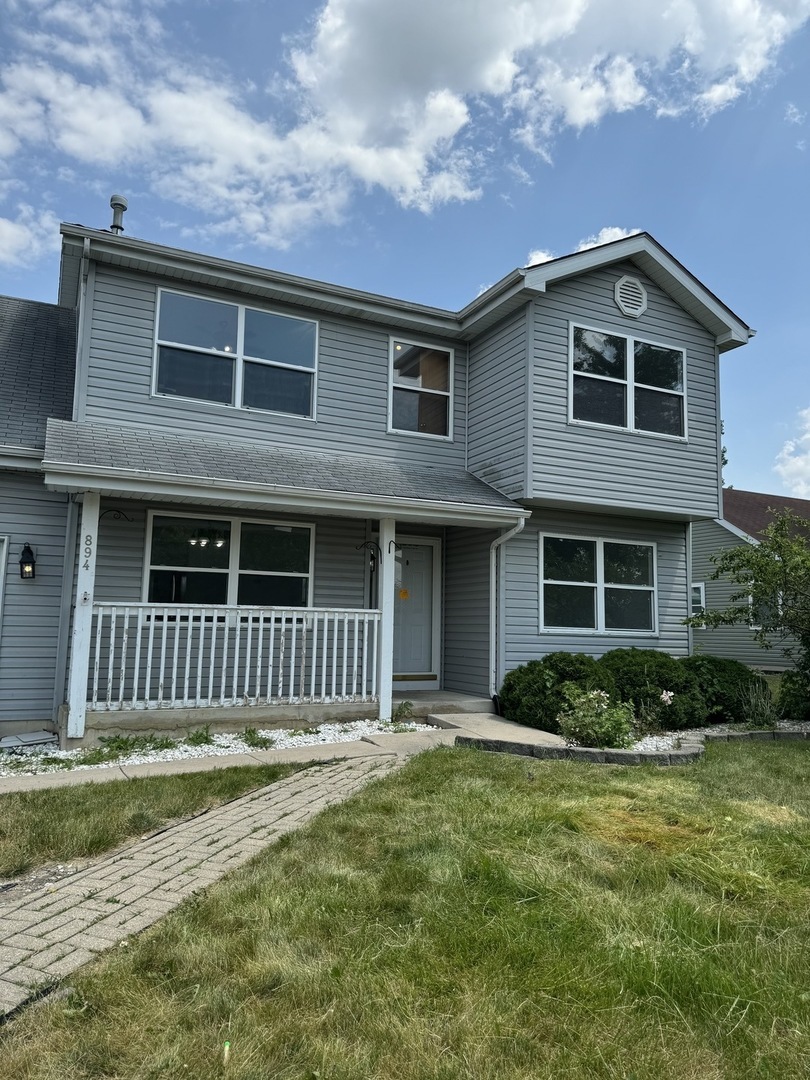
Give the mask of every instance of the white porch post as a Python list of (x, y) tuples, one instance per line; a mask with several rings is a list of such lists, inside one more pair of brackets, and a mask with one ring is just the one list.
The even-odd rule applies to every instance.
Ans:
[(381, 614), (378, 649), (378, 668), (379, 714), (381, 719), (390, 719), (392, 711), (394, 612), (395, 564), (396, 557), (395, 536), (395, 519), (391, 518), (380, 519), (379, 532), (379, 541), (381, 553), (378, 590), (378, 598)]
[(79, 529), (79, 556), (76, 599), (71, 636), (71, 652), (68, 679), (68, 705), (67, 736), (72, 739), (84, 736), (93, 607), (100, 497), (98, 492), (84, 492)]

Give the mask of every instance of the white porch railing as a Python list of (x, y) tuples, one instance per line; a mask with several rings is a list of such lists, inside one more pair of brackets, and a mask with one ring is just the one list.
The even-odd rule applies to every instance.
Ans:
[(134, 709), (321, 703), (326, 702), (370, 702), (378, 700), (377, 670), (380, 611), (322, 608), (278, 608), (94, 603), (88, 686), (88, 709), (95, 711)]

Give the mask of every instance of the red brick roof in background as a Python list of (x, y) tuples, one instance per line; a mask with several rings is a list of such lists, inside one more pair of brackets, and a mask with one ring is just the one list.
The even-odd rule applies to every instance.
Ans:
[(778, 513), (784, 510), (788, 510), (800, 517), (810, 519), (810, 500), (806, 500), (777, 495), (752, 492), (732, 488), (723, 490), (723, 518), (752, 537), (756, 537), (774, 520), (771, 511)]

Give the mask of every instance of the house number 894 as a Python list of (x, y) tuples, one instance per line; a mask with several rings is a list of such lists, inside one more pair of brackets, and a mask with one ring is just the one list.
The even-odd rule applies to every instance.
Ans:
[(90, 570), (90, 561), (93, 551), (93, 535), (87, 534), (84, 539), (83, 552), (84, 560), (81, 567), (86, 570)]

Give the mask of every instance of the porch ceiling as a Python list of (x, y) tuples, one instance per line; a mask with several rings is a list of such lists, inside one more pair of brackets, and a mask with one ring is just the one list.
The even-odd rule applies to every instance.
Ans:
[(214, 440), (142, 427), (49, 421), (43, 466), (46, 485), (53, 490), (80, 492), (90, 490), (112, 495), (240, 507), (271, 507), (304, 513), (362, 517), (395, 517), (402, 520), (487, 527), (509, 527), (531, 513), (465, 470), (426, 467), (354, 454), (312, 452), (260, 443)]

